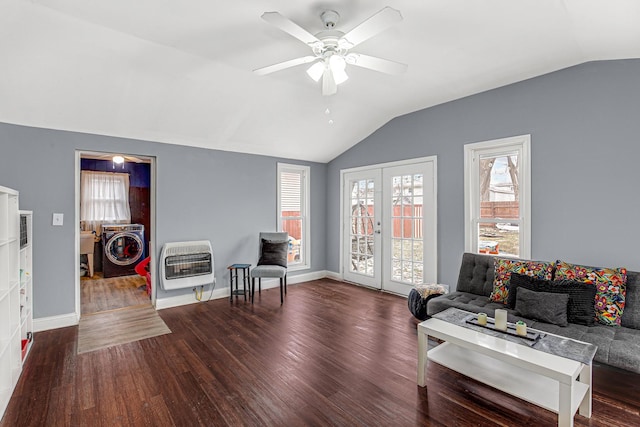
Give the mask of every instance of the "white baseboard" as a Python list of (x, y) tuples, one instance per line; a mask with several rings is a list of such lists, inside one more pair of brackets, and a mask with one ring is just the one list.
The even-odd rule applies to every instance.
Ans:
[(337, 272), (327, 271), (325, 271), (325, 275), (324, 277), (339, 281), (343, 281), (343, 278), (341, 274)]
[[(290, 272), (287, 276), (287, 284), (290, 285), (316, 280), (322, 279), (328, 277), (326, 269), (318, 271), (293, 275), (292, 276)], [(279, 279), (275, 278), (271, 278), (267, 279), (262, 279), (262, 289), (279, 288)]]
[(295, 284), (309, 281), (322, 279), (327, 277), (327, 271), (325, 270), (318, 271), (300, 274), (291, 276), (293, 275), (288, 274), (287, 279), (287, 284)]
[[(203, 291), (202, 300), (198, 301), (195, 296), (195, 293), (186, 294), (173, 297), (169, 297), (160, 299), (156, 299), (156, 310), (158, 310), (180, 306), (197, 303), (204, 302), (211, 300), (229, 297), (229, 288), (223, 288), (211, 291)], [(209, 299), (209, 293), (211, 296)]]
[(39, 318), (33, 319), (33, 326), (34, 332), (39, 332), (54, 329), (78, 325), (79, 321), (79, 316), (75, 313), (68, 313), (70, 314), (58, 315), (49, 317)]
[[(218, 289), (214, 289), (209, 299), (209, 292), (204, 292), (202, 301), (197, 300), (194, 293), (187, 294), (159, 299), (156, 300), (156, 310), (158, 310), (217, 299), (229, 297), (229, 287)], [(34, 332), (37, 332), (78, 325), (79, 321), (79, 316), (75, 313), (74, 313), (35, 319), (33, 320)], [(287, 276), (287, 284), (296, 284), (324, 278), (329, 278), (340, 281), (343, 279), (339, 273), (324, 270), (294, 275)], [(262, 279), (262, 289), (279, 288), (279, 279)]]
[[(287, 284), (291, 285), (321, 279), (327, 277), (335, 278), (337, 280), (342, 280), (341, 276), (336, 273), (329, 272), (325, 270), (318, 271), (287, 276)], [(174, 297), (169, 297), (156, 300), (156, 308), (157, 310), (191, 304), (198, 302), (193, 294), (187, 294)], [(279, 279), (275, 278), (266, 278), (262, 280), (261, 287), (263, 289), (279, 288)], [(229, 287), (214, 290), (211, 299), (229, 298)], [(207, 293), (205, 290), (205, 297)]]

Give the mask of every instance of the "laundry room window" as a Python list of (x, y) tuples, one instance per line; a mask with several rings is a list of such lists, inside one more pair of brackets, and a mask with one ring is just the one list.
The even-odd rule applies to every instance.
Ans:
[(277, 170), (278, 181), (277, 194), (278, 218), (278, 230), (288, 232), (289, 236), (288, 269), (292, 270), (310, 268), (309, 235), (309, 167), (305, 166), (278, 163)]
[(81, 171), (81, 195), (80, 218), (83, 230), (92, 230), (99, 233), (101, 225), (105, 223), (131, 223), (131, 214), (129, 204), (129, 174), (86, 171)]

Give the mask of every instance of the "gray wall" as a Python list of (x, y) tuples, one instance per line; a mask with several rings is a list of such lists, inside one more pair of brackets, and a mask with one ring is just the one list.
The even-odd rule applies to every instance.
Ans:
[(418, 157), (436, 155), (438, 160), (438, 274), (440, 282), (455, 285), (464, 246), (463, 144), (531, 133), (532, 169), (532, 257), (545, 260), (559, 259), (592, 265), (619, 266), (640, 270), (638, 243), (640, 239), (640, 198), (638, 194), (640, 179), (640, 59), (588, 63), (413, 113), (395, 119), (329, 164), (327, 187), (327, 270), (339, 271), (339, 174), (341, 169)]
[[(621, 266), (640, 271), (636, 242), (640, 241), (640, 200), (636, 189), (640, 180), (640, 143), (640, 59), (589, 63), (396, 118), (366, 139), (326, 165), (289, 161), (311, 165), (312, 271), (339, 271), (339, 170), (346, 168), (433, 155), (438, 157), (438, 269), (440, 282), (455, 284), (464, 243), (463, 144), (529, 133), (532, 137), (532, 257), (547, 260), (561, 259), (594, 265)], [(228, 284), (227, 265), (234, 262), (256, 262), (258, 231), (275, 228), (276, 162), (280, 159), (132, 140), (0, 124), (0, 185), (20, 190), (21, 208), (34, 210), (34, 315), (39, 318), (74, 312), (74, 235), (76, 224), (74, 201), (74, 150), (109, 151), (157, 157), (157, 248), (170, 241), (200, 239), (212, 240), (219, 288)], [(51, 227), (52, 212), (65, 212), (65, 227)], [(160, 289), (159, 297), (168, 295)]]
[[(312, 269), (299, 272), (325, 270), (325, 247), (326, 165), (258, 156), (70, 132), (47, 130), (0, 123), (0, 185), (20, 190), (20, 208), (34, 211), (34, 318), (41, 318), (75, 312), (75, 263), (74, 256), (75, 234), (79, 221), (75, 216), (75, 150), (118, 152), (157, 157), (156, 247), (158, 251), (169, 241), (208, 240), (212, 242), (215, 263), (216, 289), (229, 286), (227, 266), (235, 262), (257, 263), (258, 232), (276, 229), (276, 165), (278, 161), (311, 166), (311, 233)], [(53, 212), (65, 213), (64, 227), (52, 227), (51, 222)], [(190, 289), (167, 292), (159, 288), (158, 298), (192, 293)]]

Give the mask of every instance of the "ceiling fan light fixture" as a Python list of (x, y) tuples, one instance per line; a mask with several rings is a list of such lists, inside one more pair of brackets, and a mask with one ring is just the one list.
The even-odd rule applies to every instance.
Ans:
[(345, 82), (349, 78), (345, 71), (346, 65), (346, 61), (342, 56), (338, 55), (332, 55), (329, 60), (329, 67), (333, 75), (335, 83), (338, 85)]
[(314, 81), (318, 82), (322, 76), (325, 70), (325, 66), (323, 61), (315, 62), (312, 66), (307, 69), (307, 73)]

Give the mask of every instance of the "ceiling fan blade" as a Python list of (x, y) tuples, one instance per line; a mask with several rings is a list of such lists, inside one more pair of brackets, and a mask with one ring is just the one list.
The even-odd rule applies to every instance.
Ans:
[(322, 43), (319, 39), (292, 21), (277, 12), (266, 12), (260, 17), (264, 20), (305, 43), (309, 45), (316, 43)]
[(323, 75), (322, 88), (322, 94), (325, 96), (329, 96), (337, 93), (337, 85), (334, 79), (333, 74), (330, 69), (326, 69)]
[(408, 66), (409, 65), (393, 61), (372, 56), (354, 53), (350, 53), (345, 58), (346, 62), (353, 65), (389, 74), (401, 74), (407, 71)]
[(378, 34), (388, 28), (395, 23), (400, 21), (403, 19), (400, 11), (387, 6), (360, 24), (343, 36), (340, 40), (341, 45), (348, 49), (353, 47)]
[(286, 61), (268, 66), (253, 70), (254, 73), (261, 76), (292, 67), (299, 65), (306, 64), (314, 61), (318, 59), (316, 56), (306, 56)]

